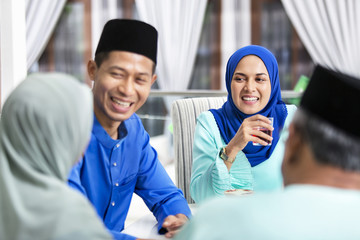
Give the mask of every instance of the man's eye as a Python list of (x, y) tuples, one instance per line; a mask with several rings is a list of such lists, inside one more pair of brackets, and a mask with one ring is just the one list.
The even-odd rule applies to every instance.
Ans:
[(119, 77), (118, 78), (123, 76), (123, 74), (114, 72), (112, 72), (111, 75), (115, 77)]
[(142, 78), (137, 78), (137, 81), (143, 83), (147, 82), (146, 81), (146, 79)]

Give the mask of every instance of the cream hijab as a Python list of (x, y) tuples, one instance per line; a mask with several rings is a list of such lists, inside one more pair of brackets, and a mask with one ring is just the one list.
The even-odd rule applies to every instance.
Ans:
[(23, 239), (64, 239), (68, 240), (91, 239), (112, 239), (92, 207), (85, 198), (67, 186), (66, 182), (68, 174), (71, 168), (80, 157), (89, 140), (93, 120), (91, 90), (68, 75), (57, 73), (32, 74), (17, 87), (9, 96), (3, 107), (0, 124), (0, 239), (8, 240)]

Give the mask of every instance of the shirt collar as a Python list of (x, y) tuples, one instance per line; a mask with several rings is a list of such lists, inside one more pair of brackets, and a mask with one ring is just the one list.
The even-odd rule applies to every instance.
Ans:
[(113, 148), (113, 147), (124, 139), (127, 135), (128, 134), (125, 121), (123, 121), (120, 125), (118, 129), (118, 133), (119, 139), (115, 140), (110, 137), (103, 127), (98, 121), (94, 113), (94, 119), (93, 128), (92, 132), (101, 144), (109, 148)]

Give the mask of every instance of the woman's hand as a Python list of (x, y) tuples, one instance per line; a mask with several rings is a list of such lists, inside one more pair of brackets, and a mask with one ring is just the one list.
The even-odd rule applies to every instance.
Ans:
[(259, 130), (261, 128), (265, 128), (271, 131), (274, 129), (271, 125), (271, 121), (266, 117), (258, 114), (245, 119), (244, 120), (237, 132), (233, 138), (226, 147), (226, 151), (229, 157), (236, 157), (237, 153), (245, 148), (249, 141), (258, 143), (265, 146), (272, 141), (272, 137), (269, 135)]

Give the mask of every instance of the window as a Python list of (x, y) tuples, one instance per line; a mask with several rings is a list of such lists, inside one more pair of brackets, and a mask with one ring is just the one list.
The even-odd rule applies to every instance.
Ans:
[(208, 89), (215, 90), (220, 89), (220, 82), (223, 78), (220, 76), (221, 68), (221, 51), (220, 47), (221, 35), (220, 27), (221, 1), (217, 0), (209, 0), (206, 11), (199, 43), (197, 55), (195, 61), (195, 65), (192, 74), (189, 89)]
[[(281, 0), (249, 0), (251, 4), (251, 34), (252, 44), (262, 45), (272, 51), (278, 60), (281, 85), (282, 90), (292, 90), (302, 74), (309, 76), (313, 68), (313, 64), (307, 52), (291, 24), (282, 5)], [(92, 58), (91, 19), (91, 0), (69, 0), (59, 21), (55, 31), (37, 65), (33, 69), (41, 71), (62, 71), (73, 75), (90, 84), (86, 71), (87, 61)], [(221, 59), (221, 41), (226, 41), (225, 36), (221, 36), (221, 2), (227, 0), (208, 0), (202, 31), (194, 67), (192, 71), (189, 89), (200, 89), (219, 90), (224, 77), (221, 73), (222, 66)], [(151, 136), (163, 134), (165, 126), (165, 120), (169, 120), (169, 113), (166, 109), (164, 97), (149, 97), (148, 101), (138, 112), (141, 116), (145, 127)], [(134, 0), (117, 0), (115, 13), (118, 18), (131, 18), (138, 19)], [(107, 16), (109, 0), (103, 0), (99, 3), (101, 16)], [(158, 89), (156, 83), (153, 88)], [(239, 5), (242, 0), (238, 0)]]
[(305, 75), (309, 76), (313, 68), (312, 60), (300, 40), (288, 17), (280, 0), (251, 0), (252, 21), (252, 44), (262, 45), (272, 51), (278, 61), (280, 79), (280, 83), (282, 90), (289, 90), (293, 89), (298, 80), (301, 75)]

